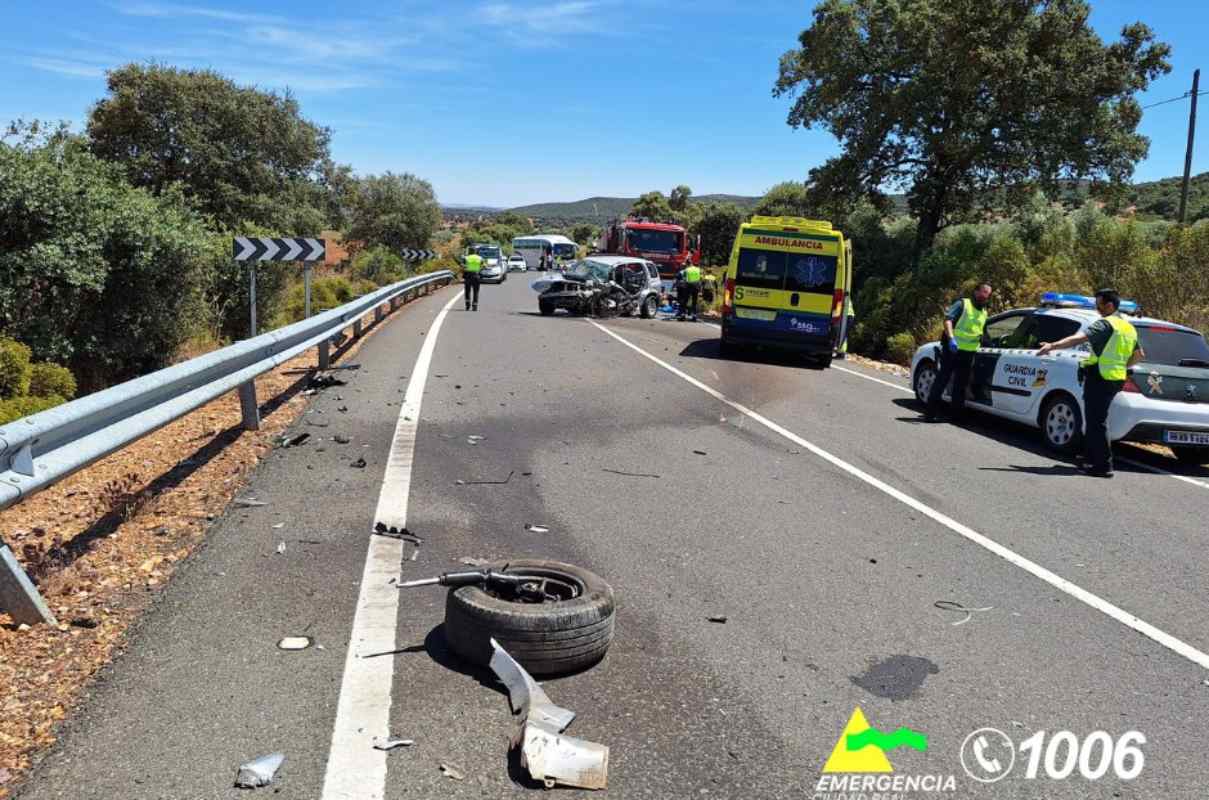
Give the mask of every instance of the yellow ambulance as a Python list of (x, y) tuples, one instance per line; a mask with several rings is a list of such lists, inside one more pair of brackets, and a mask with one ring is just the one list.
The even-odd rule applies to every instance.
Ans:
[(741, 225), (732, 250), (723, 289), (721, 349), (725, 356), (744, 346), (765, 346), (803, 354), (828, 367), (846, 321), (842, 313), (852, 280), (851, 243), (828, 222), (801, 218), (754, 216), (750, 222)]

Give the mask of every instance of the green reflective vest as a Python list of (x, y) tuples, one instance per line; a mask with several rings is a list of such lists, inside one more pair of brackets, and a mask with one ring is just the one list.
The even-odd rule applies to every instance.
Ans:
[(1137, 331), (1131, 323), (1117, 316), (1107, 316), (1106, 321), (1113, 327), (1113, 333), (1098, 357), (1094, 354), (1081, 363), (1086, 367), (1098, 364), (1100, 376), (1107, 381), (1125, 381), (1128, 375), (1127, 370), (1128, 362), (1133, 353), (1138, 340)]
[(686, 282), (691, 284), (700, 283), (702, 274), (700, 267), (693, 265), (685, 266), (684, 273), (684, 278)]
[(482, 260), (481, 256), (471, 253), (466, 258), (464, 271), (472, 273), (477, 273), (481, 271), (482, 265)]
[(985, 309), (978, 309), (967, 297), (963, 302), (963, 312), (954, 328), (954, 333), (959, 350), (970, 352), (977, 351), (981, 343), (983, 333), (988, 315)]

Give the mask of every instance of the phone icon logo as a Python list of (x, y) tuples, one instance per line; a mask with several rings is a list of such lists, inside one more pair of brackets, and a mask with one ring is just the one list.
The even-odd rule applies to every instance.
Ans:
[(994, 783), (1006, 777), (1014, 766), (1015, 758), (1015, 745), (1009, 736), (1000, 730), (992, 728), (982, 728), (970, 734), (963, 743), (960, 755), (963, 768), (970, 777), (982, 783)]

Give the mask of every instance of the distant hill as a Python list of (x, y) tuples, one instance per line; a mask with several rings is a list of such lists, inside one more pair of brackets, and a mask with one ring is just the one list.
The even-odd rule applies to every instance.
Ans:
[[(627, 214), (637, 198), (599, 197), (592, 197), (580, 201), (533, 204), (514, 208), (509, 210), (534, 219), (552, 222), (559, 221), (566, 223), (591, 223), (599, 225)], [(761, 198), (735, 195), (715, 194), (691, 197), (691, 202), (702, 204), (714, 202), (732, 202), (744, 209), (752, 209)]]
[[(1182, 177), (1173, 177), (1133, 185), (1127, 195), (1131, 204), (1135, 206), (1137, 215), (1172, 220), (1177, 220), (1182, 182)], [(1209, 219), (1209, 171), (1191, 177), (1186, 214), (1186, 221), (1191, 222), (1201, 219)]]

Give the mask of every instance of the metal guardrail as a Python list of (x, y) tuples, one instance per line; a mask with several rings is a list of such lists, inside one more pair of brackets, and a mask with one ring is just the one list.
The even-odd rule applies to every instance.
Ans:
[[(244, 426), (253, 429), (260, 427), (253, 379), (312, 347), (319, 346), (319, 368), (329, 367), (330, 339), (351, 325), (355, 337), (361, 334), (361, 318), (372, 311), (381, 320), (386, 303), (393, 309), (406, 294), (453, 281), (454, 273), (445, 270), (407, 279), (305, 320), (192, 359), (10, 423), (0, 426), (0, 511), (145, 436), (232, 390), (240, 389)], [(6, 585), (4, 544), (0, 540), (0, 608), (16, 617), (12, 584)]]

